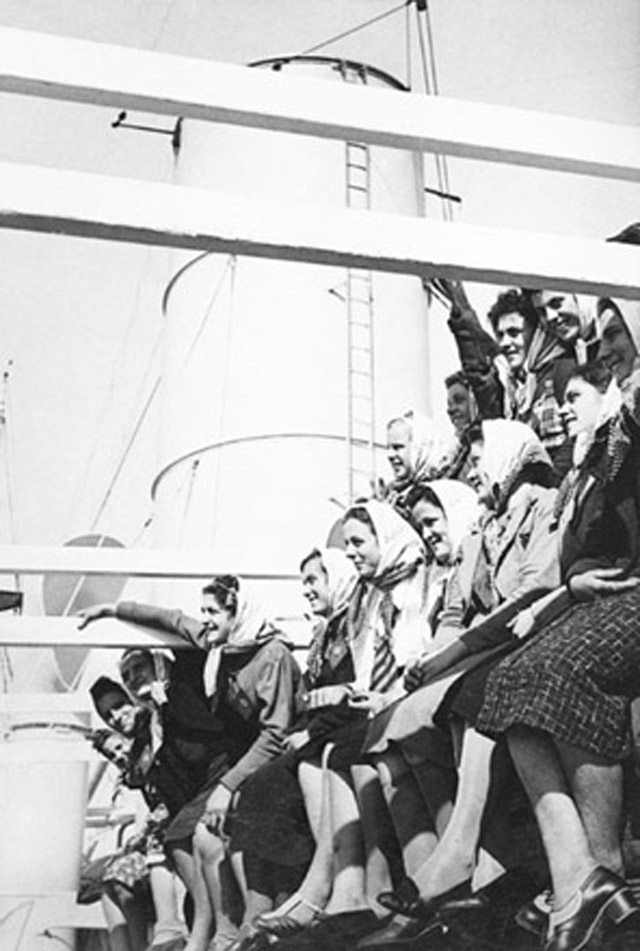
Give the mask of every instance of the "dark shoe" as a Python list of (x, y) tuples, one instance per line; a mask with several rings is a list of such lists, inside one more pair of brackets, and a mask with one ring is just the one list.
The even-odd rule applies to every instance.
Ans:
[(531, 876), (523, 869), (515, 868), (509, 870), (483, 888), (466, 894), (454, 895), (440, 903), (438, 911), (442, 918), (446, 919), (449, 914), (480, 911), (500, 911), (507, 909), (509, 913), (513, 915), (512, 907), (516, 907), (521, 903), (523, 898), (535, 893), (536, 887)]
[(587, 877), (578, 890), (579, 906), (577, 910), (571, 917), (555, 926), (550, 937), (544, 947), (544, 951), (581, 951), (589, 942), (601, 925), (608, 919), (616, 925), (640, 911), (640, 907), (636, 902), (632, 892), (626, 881), (603, 867), (596, 867)]
[(384, 907), (398, 914), (425, 922), (432, 921), (441, 907), (450, 901), (469, 897), (471, 893), (469, 880), (433, 898), (425, 899), (421, 898), (416, 885), (411, 879), (406, 879), (395, 891), (381, 893), (377, 898), (378, 902)]
[(384, 949), (408, 949), (428, 934), (440, 928), (439, 923), (432, 921), (427, 923), (395, 914), (384, 926), (373, 933), (362, 938), (355, 944), (354, 951), (382, 951)]
[(537, 895), (524, 905), (519, 908), (515, 916), (515, 920), (519, 927), (538, 937), (543, 937), (546, 933), (548, 924), (549, 914), (551, 910), (552, 894), (549, 890)]
[(407, 877), (392, 891), (380, 893), (377, 897), (378, 904), (397, 915), (409, 916), (407, 910), (414, 907), (415, 903), (420, 900), (420, 894), (418, 888), (411, 878)]
[(317, 951), (324, 948), (331, 949), (340, 948), (349, 943), (353, 943), (386, 924), (387, 919), (380, 920), (371, 910), (365, 909), (326, 916), (282, 942), (281, 946), (301, 951), (305, 949)]

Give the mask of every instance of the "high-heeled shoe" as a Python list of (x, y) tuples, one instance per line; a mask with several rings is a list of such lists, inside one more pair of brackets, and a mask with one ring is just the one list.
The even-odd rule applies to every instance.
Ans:
[(377, 896), (377, 901), (385, 908), (397, 914), (427, 922), (433, 919), (442, 905), (452, 900), (461, 899), (469, 895), (471, 891), (471, 881), (466, 881), (433, 898), (421, 898), (418, 889), (412, 879), (407, 878), (393, 892), (383, 892)]
[(640, 909), (629, 886), (621, 877), (602, 867), (596, 867), (586, 878), (577, 890), (578, 908), (569, 918), (554, 925), (550, 936), (544, 946), (544, 951), (581, 951), (589, 942), (605, 919), (617, 924), (638, 913)]

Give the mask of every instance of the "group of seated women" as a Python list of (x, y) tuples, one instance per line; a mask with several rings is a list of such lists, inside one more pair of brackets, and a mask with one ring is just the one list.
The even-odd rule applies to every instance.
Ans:
[[(630, 703), (640, 692), (640, 421), (640, 304), (602, 299), (597, 303), (598, 358), (574, 365), (567, 374), (559, 410), (573, 459), (561, 481), (553, 458), (532, 426), (515, 418), (481, 418), (476, 407), (465, 415), (450, 393), (451, 415), (460, 422), (455, 450), (442, 453), (435, 437), (410, 414), (391, 422), (388, 453), (395, 477), (385, 490), (350, 507), (341, 518), (342, 548), (310, 548), (300, 560), (301, 587), (317, 623), (303, 674), (285, 634), (266, 618), (248, 583), (233, 576), (217, 576), (202, 590), (202, 619), (130, 601), (86, 610), (82, 625), (110, 616), (178, 634), (197, 650), (181, 651), (159, 679), (151, 653), (135, 651), (139, 665), (123, 663), (123, 685), (132, 700), (152, 711), (147, 723), (149, 753), (137, 784), (167, 811), (163, 850), (192, 897), (188, 936), (171, 946), (194, 951), (264, 948), (276, 944), (284, 949), (439, 947), (444, 928), (468, 934), (511, 894), (517, 926), (533, 933), (547, 951), (573, 951), (598, 946), (610, 930), (635, 927), (640, 909), (626, 880), (621, 851), (623, 767), (630, 750)], [(525, 802), (540, 840), (527, 845), (512, 819)], [(117, 730), (120, 721), (103, 704), (100, 713)]]

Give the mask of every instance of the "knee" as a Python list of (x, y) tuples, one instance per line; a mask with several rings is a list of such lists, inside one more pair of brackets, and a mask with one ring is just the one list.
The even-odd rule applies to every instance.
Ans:
[(202, 823), (198, 823), (192, 839), (193, 850), (194, 854), (203, 862), (210, 863), (217, 860), (223, 854), (223, 849), (221, 841), (217, 836), (210, 832), (206, 826)]

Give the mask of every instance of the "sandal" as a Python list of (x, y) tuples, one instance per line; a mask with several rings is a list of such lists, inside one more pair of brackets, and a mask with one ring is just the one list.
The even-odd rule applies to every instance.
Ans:
[[(323, 910), (299, 895), (294, 902), (285, 902), (281, 908), (273, 912), (269, 912), (259, 916), (254, 923), (256, 930), (278, 938), (286, 938), (308, 927), (323, 918)], [(298, 907), (303, 907), (311, 911), (311, 918), (303, 922), (293, 917), (291, 913)]]

